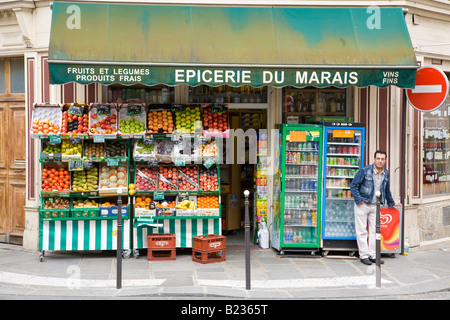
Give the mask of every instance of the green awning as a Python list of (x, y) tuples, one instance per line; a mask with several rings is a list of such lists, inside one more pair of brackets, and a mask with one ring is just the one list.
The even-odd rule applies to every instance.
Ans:
[(401, 8), (301, 8), (192, 6), (166, 6), (143, 4), (79, 3), (54, 2), (53, 6), (49, 52), (50, 84), (73, 82), (84, 84), (95, 82), (106, 84), (119, 83), (127, 85), (141, 83), (146, 85), (165, 84), (171, 86), (182, 84), (194, 85), (206, 84), (211, 86), (226, 85), (234, 86), (249, 85), (258, 87), (268, 85), (279, 87), (290, 85), (298, 87), (312, 86), (319, 87), (334, 86), (338, 87), (375, 85), (379, 87), (393, 85), (403, 88), (414, 88), (417, 62)]

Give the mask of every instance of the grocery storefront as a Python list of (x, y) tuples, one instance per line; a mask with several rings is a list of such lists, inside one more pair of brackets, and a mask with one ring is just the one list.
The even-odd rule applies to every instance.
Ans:
[[(84, 85), (99, 83), (110, 86), (102, 91), (102, 102), (124, 103), (121, 110), (133, 101), (151, 103), (142, 107), (149, 113), (159, 111), (165, 103), (177, 103), (170, 109), (178, 119), (177, 108), (184, 113), (195, 100), (223, 104), (229, 114), (230, 129), (250, 128), (243, 115), (250, 114), (250, 119), (258, 119), (256, 129), (273, 129), (276, 122), (305, 122), (304, 115), (348, 115), (347, 108), (348, 87), (366, 87), (370, 85), (385, 87), (392, 85), (402, 88), (412, 87), (415, 80), (416, 65), (401, 9), (386, 9), (370, 14), (364, 8), (326, 9), (168, 6), (71, 3), (54, 3), (52, 10), (52, 26), (48, 61), (50, 84), (76, 83)], [(215, 163), (218, 177), (229, 177), (229, 186), (216, 188), (222, 213), (211, 219), (177, 211), (150, 222), (134, 214), (133, 232), (134, 248), (145, 248), (145, 237), (157, 224), (160, 232), (173, 232), (177, 234), (177, 247), (190, 247), (192, 235), (222, 232), (222, 226), (231, 231), (231, 220), (239, 229), (241, 222), (239, 200), (242, 196), (242, 183), (247, 177), (251, 185), (258, 180), (254, 194), (255, 222), (272, 218), (267, 214), (271, 205), (271, 180), (264, 168), (270, 164), (270, 134), (257, 134), (258, 146), (266, 143), (266, 158), (258, 152), (260, 162), (245, 175), (236, 176), (236, 171), (247, 172), (245, 165), (237, 167), (233, 160), (224, 163), (225, 170)], [(197, 189), (188, 193), (180, 187), (150, 189), (149, 197), (176, 204), (182, 195), (196, 204), (209, 190), (198, 186), (197, 182), (187, 179)], [(284, 96), (298, 97), (305, 93), (291, 94), (300, 88), (308, 90), (302, 102), (293, 100), (291, 109), (281, 119), (279, 98), (280, 88), (287, 88)], [(108, 233), (100, 228), (101, 222), (93, 220), (79, 221), (80, 227), (95, 242), (102, 243), (95, 235)], [(67, 241), (68, 237), (54, 233), (57, 228), (41, 227), (41, 246), (50, 237), (54, 241)], [(133, 135), (118, 127), (120, 138), (144, 138), (135, 131)], [(149, 139), (157, 138), (158, 133), (172, 133), (171, 141), (175, 140), (172, 131), (151, 131), (149, 122), (146, 133), (155, 133)], [(135, 165), (129, 178), (128, 182), (135, 182), (141, 172)], [(128, 197), (131, 206), (138, 206), (134, 200), (147, 196), (137, 191), (136, 198)], [(59, 218), (49, 218), (40, 224), (59, 225)], [(216, 128), (223, 137), (228, 136), (228, 122), (226, 127)], [(112, 175), (105, 168), (115, 170), (114, 164), (105, 167), (100, 163), (102, 173)], [(238, 113), (241, 121), (232, 126), (232, 115)], [(88, 130), (77, 135), (97, 135), (98, 131)], [(306, 30), (305, 24), (317, 25), (316, 31)], [(384, 28), (377, 26), (377, 19), (383, 16)], [(168, 182), (166, 177), (159, 172), (158, 181)], [(170, 166), (169, 170), (180, 170), (180, 160), (176, 168)], [(52, 245), (43, 249), (54, 249), (60, 245)], [(326, 92), (331, 93), (332, 97), (321, 97)], [(264, 109), (260, 115), (252, 109)], [(237, 101), (244, 103), (236, 107), (232, 105)], [(200, 165), (195, 168), (196, 173), (202, 170)], [(207, 126), (203, 113), (203, 127)], [(65, 216), (60, 224), (66, 225)], [(124, 161), (130, 165), (131, 158)]]
[[(42, 91), (42, 98), (30, 102), (45, 101), (92, 103), (141, 103), (159, 105), (163, 104), (198, 105), (216, 103), (227, 105), (229, 128), (262, 128), (273, 129), (277, 123), (299, 123), (312, 115), (337, 116), (360, 121), (365, 117), (363, 97), (368, 91), (388, 92), (389, 96), (397, 94), (404, 88), (413, 86), (417, 67), (401, 8), (381, 8), (379, 12), (368, 11), (364, 8), (301, 8), (168, 6), (77, 3), (53, 3), (49, 56), (40, 62), (49, 65), (49, 80), (53, 85)], [(194, 219), (179, 219), (183, 223), (175, 226), (177, 219), (170, 219), (172, 231), (202, 229), (219, 233), (241, 227), (240, 204), (245, 179), (255, 191), (263, 189), (268, 196), (263, 211), (270, 212), (272, 183), (270, 175), (260, 189), (255, 186), (256, 169), (224, 163), (220, 170), (222, 185), (221, 222), (210, 230), (202, 225), (188, 223)], [(36, 182), (35, 201), (29, 201), (29, 213), (35, 214), (40, 192), (41, 171), (36, 169), (32, 175)], [(377, 13), (382, 18), (383, 28), (377, 28)], [(291, 105), (284, 103), (286, 96), (294, 97)], [(316, 27), (314, 33), (309, 27), (312, 23)], [(35, 159), (38, 168), (40, 159)], [(226, 177), (231, 181), (227, 186)], [(41, 148), (34, 142), (35, 148)]]

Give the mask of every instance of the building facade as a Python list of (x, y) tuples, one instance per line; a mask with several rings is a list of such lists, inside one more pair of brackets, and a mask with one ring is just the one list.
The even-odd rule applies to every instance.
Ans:
[[(107, 90), (100, 84), (81, 85), (76, 83), (49, 85), (48, 63), (51, 15), (51, 1), (5, 1), (0, 4), (0, 97), (2, 130), (0, 172), (1, 185), (0, 242), (21, 243), (25, 248), (36, 250), (38, 245), (39, 222), (38, 215), (40, 184), (39, 141), (30, 137), (32, 103), (39, 102), (60, 103), (73, 102), (87, 103), (107, 100)], [(364, 88), (350, 87), (345, 89), (346, 103), (344, 115), (366, 124), (366, 164), (371, 163), (375, 149), (385, 149), (388, 154), (387, 168), (391, 171), (391, 186), (395, 199), (400, 203), (401, 179), (400, 165), (402, 133), (406, 132), (406, 183), (404, 216), (405, 234), (411, 246), (439, 245), (450, 240), (450, 98), (439, 110), (429, 113), (422, 113), (408, 105), (405, 128), (401, 127), (403, 96), (403, 90), (394, 86), (383, 88), (369, 86)], [(422, 66), (436, 66), (450, 76), (450, 17), (450, 3), (443, 1), (420, 0), (416, 1), (338, 1), (289, 1), (280, 1), (275, 4), (281, 7), (400, 7), (405, 9), (405, 18), (418, 63)], [(274, 128), (276, 124), (286, 121), (282, 108), (286, 88), (269, 87), (267, 91), (268, 97), (262, 108), (267, 110), (267, 129)], [(239, 1), (164, 1), (176, 5), (259, 6), (275, 6), (272, 1)], [(180, 84), (174, 90), (174, 98), (177, 103), (189, 103), (190, 87)], [(136, 1), (136, 3), (162, 4), (158, 1)], [(268, 180), (269, 194), (271, 194), (271, 176)], [(268, 207), (272, 200), (269, 195)]]

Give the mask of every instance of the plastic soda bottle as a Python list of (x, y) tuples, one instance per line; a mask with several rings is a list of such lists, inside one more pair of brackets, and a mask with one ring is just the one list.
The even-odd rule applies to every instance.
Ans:
[(408, 237), (405, 237), (404, 253), (404, 254), (406, 257), (409, 253), (410, 244), (409, 243)]

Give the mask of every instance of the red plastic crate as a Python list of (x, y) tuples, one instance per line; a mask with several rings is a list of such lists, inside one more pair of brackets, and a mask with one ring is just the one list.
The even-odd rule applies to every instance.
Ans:
[(157, 234), (154, 234), (148, 235), (147, 239), (148, 245), (147, 244), (148, 249), (175, 249), (176, 247), (176, 241), (175, 234), (169, 233), (161, 233)]
[(199, 263), (206, 264), (212, 263), (221, 262), (226, 260), (226, 252), (224, 248), (223, 250), (205, 251), (192, 249), (192, 260)]
[(158, 249), (154, 249), (148, 248), (147, 252), (148, 260), (148, 261), (175, 260), (176, 260), (176, 250), (175, 248), (171, 249), (162, 249), (164, 250)]
[(202, 235), (193, 237), (193, 245), (192, 249), (198, 251), (225, 251), (226, 245), (226, 237), (224, 236), (212, 234), (207, 234), (209, 235)]

